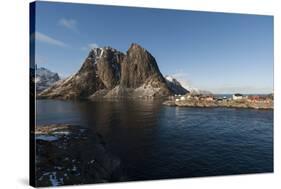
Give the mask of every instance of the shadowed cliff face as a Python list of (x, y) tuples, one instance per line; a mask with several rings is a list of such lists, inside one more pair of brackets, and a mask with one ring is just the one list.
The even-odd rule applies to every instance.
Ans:
[(122, 62), (124, 58), (124, 54), (120, 52), (118, 52), (114, 49), (108, 48), (109, 49), (104, 49), (101, 57), (97, 62), (95, 65), (96, 65), (96, 74), (101, 80), (107, 89), (111, 89), (120, 83), (121, 71), (120, 73), (121, 67), (121, 62)]
[(135, 88), (139, 87), (143, 84), (149, 79), (154, 79), (159, 81), (163, 83), (164, 79), (159, 69), (155, 59), (150, 53), (143, 48), (137, 44), (132, 44), (130, 48), (128, 49), (127, 54), (122, 64), (122, 68), (121, 72), (122, 74), (121, 81), (121, 85), (130, 88)]
[(119, 83), (120, 79), (120, 62), (122, 61), (124, 54), (115, 50), (111, 48), (96, 48), (91, 50), (88, 56), (85, 60), (80, 69), (77, 73), (60, 82), (48, 89), (39, 94), (39, 97), (46, 98), (72, 99), (85, 98), (97, 91), (103, 89), (109, 89)]
[(77, 73), (47, 89), (38, 95), (39, 98), (53, 98), (66, 99), (95, 98), (106, 97), (110, 98), (129, 97), (160, 97), (173, 94), (174, 92), (166, 82), (159, 69), (155, 58), (146, 50), (137, 44), (133, 43), (128, 50), (126, 55), (110, 47), (99, 48), (95, 48), (91, 50), (88, 56), (80, 69)]

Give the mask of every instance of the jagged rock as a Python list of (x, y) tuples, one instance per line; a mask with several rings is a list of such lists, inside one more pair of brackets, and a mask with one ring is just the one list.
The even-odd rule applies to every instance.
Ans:
[(78, 72), (72, 76), (68, 78), (48, 89), (39, 94), (39, 97), (44, 98), (51, 98), (72, 99), (87, 98), (91, 95), (99, 90), (104, 90), (113, 88), (116, 85), (120, 83), (120, 63), (124, 56), (124, 54), (112, 48), (108, 47), (102, 48), (96, 48), (92, 49)]
[(152, 55), (147, 51), (143, 48), (137, 44), (132, 44), (130, 48), (128, 49), (127, 54), (122, 65), (122, 71), (121, 69), (122, 74), (121, 79), (121, 85), (126, 87), (129, 88), (135, 88), (139, 87), (149, 78), (155, 77), (155, 79), (160, 80), (158, 81), (163, 83), (164, 79), (158, 68), (156, 61)]
[(107, 89), (111, 89), (113, 88), (120, 83), (121, 71), (121, 62), (123, 61), (124, 55), (123, 53), (119, 52), (114, 49), (110, 48), (104, 48), (106, 49), (101, 49), (101, 54), (100, 58), (96, 63), (97, 74)]
[(87, 98), (91, 99), (94, 100), (94, 99), (98, 99), (102, 98), (106, 95), (107, 95), (110, 90), (106, 89), (102, 89), (97, 91), (96, 92)]
[(124, 181), (126, 177), (122, 167), (122, 163), (119, 158), (110, 153), (106, 146), (106, 142), (102, 136), (98, 133), (93, 132), (89, 129), (78, 125), (62, 124), (52, 124), (50, 125), (37, 125), (35, 130), (36, 150), (36, 176), (35, 178), (37, 187), (58, 186), (62, 185), (85, 184), (105, 182)]
[(119, 85), (117, 86), (108, 92), (104, 97), (107, 98), (123, 98), (130, 97), (132, 95), (133, 89), (124, 87)]
[(92, 99), (104, 97), (106, 98), (141, 97), (161, 97), (170, 95), (175, 93), (174, 89), (169, 86), (159, 70), (156, 60), (149, 52), (137, 44), (133, 43), (125, 54), (110, 47), (98, 48), (92, 49), (79, 71), (72, 76), (56, 84), (39, 94), (39, 98), (49, 98), (72, 99), (88, 98)]

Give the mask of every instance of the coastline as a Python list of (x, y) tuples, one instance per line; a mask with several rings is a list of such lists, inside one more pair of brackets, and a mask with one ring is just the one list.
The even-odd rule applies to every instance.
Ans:
[(164, 105), (171, 106), (188, 107), (207, 108), (232, 108), (251, 109), (269, 110), (273, 110), (274, 109), (274, 105), (273, 101), (259, 101), (253, 102), (245, 100), (230, 100), (218, 102), (217, 101), (197, 100), (191, 99), (193, 100), (182, 100), (178, 101), (174, 100), (168, 100), (163, 102)]
[(79, 184), (86, 184), (110, 182), (118, 182), (125, 181), (126, 177), (122, 170), (122, 165), (120, 159), (109, 152), (102, 135), (98, 133), (92, 133), (88, 128), (77, 125), (65, 124), (49, 124), (45, 125), (37, 125), (35, 130), (36, 150), (36, 176), (35, 178), (37, 187), (43, 187)]

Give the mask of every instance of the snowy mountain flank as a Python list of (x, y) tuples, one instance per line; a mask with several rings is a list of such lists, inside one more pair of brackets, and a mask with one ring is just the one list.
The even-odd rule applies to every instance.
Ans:
[(84, 62), (78, 72), (71, 76), (54, 84), (39, 94), (39, 98), (73, 99), (90, 98), (90, 99), (103, 98), (113, 98), (158, 97), (162, 97), (177, 94), (184, 94), (188, 92), (188, 90), (184, 89), (178, 81), (174, 80), (168, 80), (164, 78), (159, 69), (155, 58), (145, 49), (134, 42), (129, 48), (126, 53), (121, 52), (111, 47), (95, 48), (90, 51)]
[(41, 67), (37, 69), (36, 70), (35, 80), (36, 92), (39, 93), (51, 86), (56, 82), (60, 80), (60, 78), (58, 74), (50, 71), (51, 70), (49, 70), (45, 68)]
[(178, 85), (180, 85), (190, 93), (193, 94), (210, 95), (212, 94), (212, 92), (205, 90), (200, 89), (193, 86), (184, 78), (181, 76), (178, 77), (176, 76), (171, 75), (173, 76), (168, 75), (170, 76), (166, 76), (165, 79), (171, 82), (175, 83), (176, 87)]
[(185, 94), (189, 92), (189, 90), (188, 90), (182, 86), (180, 82), (173, 77), (171, 76), (167, 76), (165, 77), (167, 85), (169, 86), (170, 90), (172, 90), (174, 94), (181, 94), (181, 95)]

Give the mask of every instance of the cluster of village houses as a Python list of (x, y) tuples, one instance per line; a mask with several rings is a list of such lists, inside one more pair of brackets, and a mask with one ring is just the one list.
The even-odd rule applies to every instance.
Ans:
[(243, 95), (239, 93), (233, 94), (232, 97), (225, 97), (227, 96), (220, 97), (212, 95), (193, 94), (189, 93), (185, 95), (176, 95), (169, 97), (172, 99), (176, 101), (195, 100), (199, 100), (213, 102), (220, 102), (233, 101), (231, 100), (237, 101), (246, 100), (250, 102), (257, 102), (261, 101), (266, 102), (271, 102), (273, 99), (273, 94), (265, 95)]

